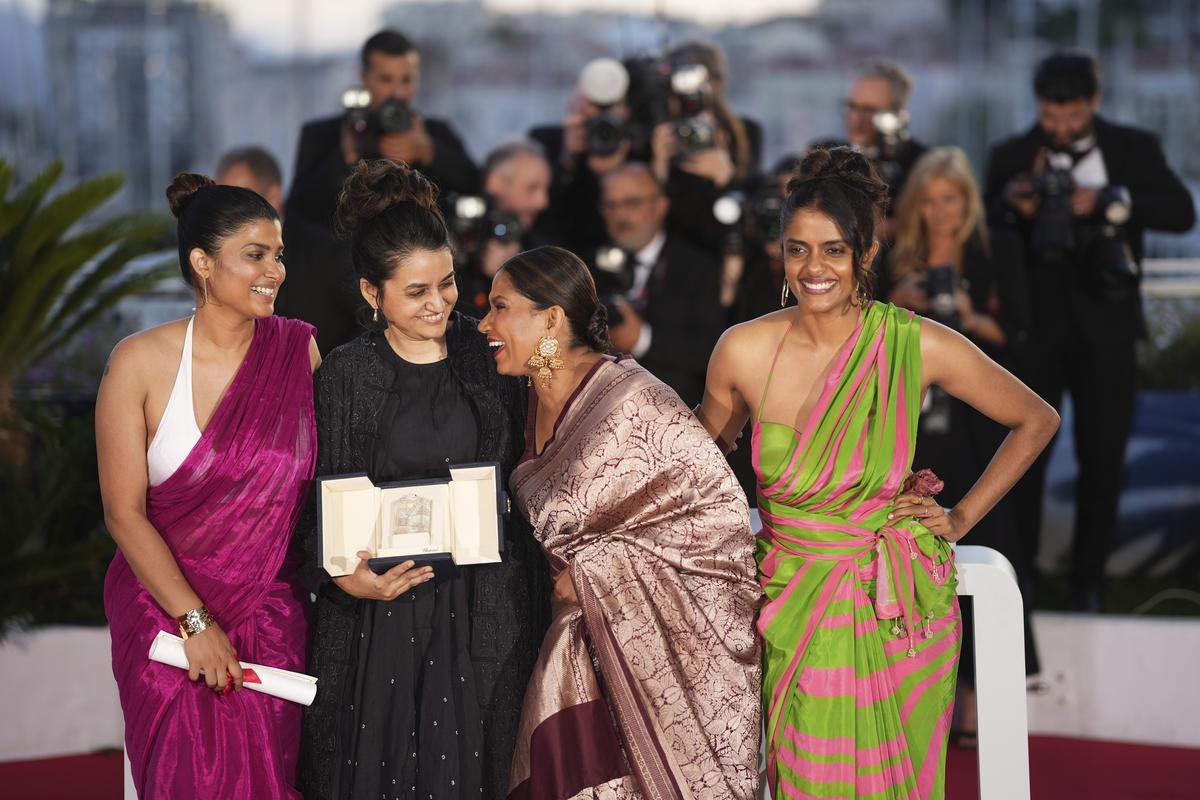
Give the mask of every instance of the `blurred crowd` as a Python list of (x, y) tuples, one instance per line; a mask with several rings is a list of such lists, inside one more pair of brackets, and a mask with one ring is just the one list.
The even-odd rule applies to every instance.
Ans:
[[(1071, 603), (1080, 610), (1098, 610), (1105, 562), (1115, 530), (1124, 454), (1135, 407), (1135, 344), (1145, 331), (1139, 288), (1143, 231), (1187, 231), (1195, 221), (1193, 202), (1151, 133), (1109, 121), (1098, 113), (1103, 91), (1097, 62), (1088, 54), (1061, 52), (1042, 59), (1031, 76), (1038, 112), (1030, 127), (991, 147), (982, 183), (954, 143), (930, 147), (910, 135), (908, 105), (916, 86), (902, 65), (881, 58), (864, 64), (854, 76), (843, 106), (844, 130), (767, 166), (761, 163), (762, 129), (753, 119), (734, 113), (727, 98), (728, 61), (714, 43), (688, 40), (650, 57), (593, 60), (581, 70), (561, 120), (515, 132), (476, 164), (450, 121), (421, 114), (419, 47), (397, 30), (372, 35), (361, 50), (361, 87), (345, 92), (342, 113), (304, 125), (287, 193), (276, 158), (255, 146), (230, 151), (217, 166), (217, 181), (255, 189), (283, 213), (288, 278), (275, 305), (278, 313), (314, 323), (324, 353), (358, 335), (365, 307), (345, 242), (334, 228), (334, 208), (348, 171), (363, 158), (410, 163), (435, 183), (457, 245), (458, 311), (483, 317), (491, 278), (508, 258), (534, 245), (556, 244), (576, 252), (590, 267), (609, 314), (611, 340), (695, 406), (702, 398), (708, 357), (725, 328), (786, 306), (779, 214), (786, 178), (809, 147), (849, 146), (868, 156), (890, 187), (892, 201), (883, 248), (873, 267), (875, 296), (957, 329), (1059, 409), (1065, 392), (1072, 396), (1079, 479), (1071, 580)], [(913, 468), (930, 467), (946, 481), (941, 503), (953, 506), (985, 468), (1005, 430), (934, 387), (925, 400)], [(972, 535), (973, 543), (992, 545), (1012, 559), (1033, 602), (1046, 455)], [(747, 446), (733, 454), (735, 470), (754, 498)]]

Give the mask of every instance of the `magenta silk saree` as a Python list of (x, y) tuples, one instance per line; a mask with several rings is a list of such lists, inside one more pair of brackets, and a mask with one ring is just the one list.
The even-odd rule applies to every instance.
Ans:
[[(304, 668), (307, 629), (305, 599), (292, 577), (296, 564), (287, 557), (292, 531), (307, 495), (316, 456), (309, 343), (313, 328), (301, 322), (271, 317), (258, 320), (248, 353), (197, 444), (173, 475), (147, 493), (147, 516), (168, 545), (187, 580), (227, 634), (240, 659), (298, 671)], [(104, 603), (112, 634), (113, 665), (126, 725), (125, 741), (139, 798), (300, 798), (294, 786), (300, 729), (300, 706), (248, 690), (220, 697), (202, 682), (189, 682), (186, 671), (147, 660), (149, 645), (159, 631), (178, 632), (177, 626), (139, 582), (122, 553), (117, 553), (106, 575)]]
[(566, 407), (544, 452), (523, 462), (513, 473), (512, 488), (554, 570), (569, 569), (581, 604), (557, 604), (525, 700), (510, 784), (513, 800), (557, 800), (561, 798), (753, 798), (758, 788), (760, 652), (754, 623), (761, 593), (755, 579), (754, 546), (744, 495), (710, 436), (673, 392), (634, 361), (602, 359)]

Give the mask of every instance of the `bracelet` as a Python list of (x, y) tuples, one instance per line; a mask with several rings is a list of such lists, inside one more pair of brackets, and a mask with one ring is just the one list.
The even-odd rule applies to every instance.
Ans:
[(190, 610), (175, 618), (178, 624), (181, 635), (184, 639), (203, 632), (216, 623), (208, 610), (203, 606)]

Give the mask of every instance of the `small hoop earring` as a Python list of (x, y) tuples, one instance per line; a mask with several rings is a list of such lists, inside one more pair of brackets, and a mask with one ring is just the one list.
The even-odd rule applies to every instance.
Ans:
[(549, 389), (553, 370), (560, 370), (565, 368), (565, 364), (559, 355), (559, 343), (557, 339), (549, 336), (543, 336), (539, 341), (534, 354), (528, 361), (527, 365), (538, 370), (537, 375), (542, 389)]
[(790, 292), (788, 284), (785, 277), (781, 293), (780, 307), (786, 307), (789, 298)]

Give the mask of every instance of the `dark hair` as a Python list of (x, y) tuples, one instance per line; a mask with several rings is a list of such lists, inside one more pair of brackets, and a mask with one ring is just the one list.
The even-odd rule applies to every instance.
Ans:
[(283, 185), (282, 172), (278, 162), (267, 150), (261, 147), (252, 145), (232, 149), (224, 153), (219, 159), (215, 173), (218, 177), (237, 165), (245, 165), (257, 183), (261, 186)]
[(350, 239), (352, 262), (357, 274), (379, 290), (394, 274), (399, 263), (418, 250), (436, 251), (450, 248), (449, 234), (437, 201), (437, 189), (426, 177), (410, 167), (387, 160), (359, 161), (346, 180), (338, 199), (335, 221), (336, 232)]
[(211, 255), (216, 253), (224, 240), (246, 224), (261, 219), (279, 221), (278, 213), (266, 200), (254, 191), (240, 187), (217, 185), (208, 177), (193, 173), (178, 173), (166, 191), (171, 213), (177, 218), (177, 237), (180, 266), (184, 281), (190, 286), (194, 286), (194, 274), (190, 264), (189, 253), (197, 247)]
[(377, 52), (392, 56), (403, 56), (416, 51), (416, 46), (407, 36), (395, 29), (387, 28), (376, 33), (366, 40), (361, 51), (361, 66), (364, 71), (369, 68), (371, 54)]
[(1096, 96), (1100, 87), (1100, 71), (1096, 59), (1087, 53), (1060, 51), (1052, 54), (1038, 63), (1034, 74), (1033, 85), (1036, 96), (1040, 99), (1056, 103), (1060, 103), (1083, 99), (1090, 100)]
[(542, 246), (517, 254), (504, 263), (497, 274), (506, 274), (520, 294), (527, 298), (541, 311), (557, 305), (564, 310), (572, 337), (572, 346), (585, 346), (596, 352), (607, 353), (611, 351), (606, 309), (599, 301), (594, 281), (586, 265), (572, 252), (556, 246)]
[(550, 165), (544, 146), (535, 140), (531, 139), (516, 139), (501, 144), (486, 157), (482, 170), (482, 174), (485, 181), (494, 172), (519, 156), (525, 155), (540, 159)]
[(861, 154), (847, 147), (814, 148), (804, 158), (786, 185), (786, 200), (781, 211), (780, 230), (785, 232), (793, 216), (802, 209), (817, 209), (831, 217), (852, 250), (855, 281), (868, 297), (873, 289), (874, 277), (871, 267), (865, 260), (874, 242), (877, 222), (883, 219), (888, 199), (888, 188), (870, 161)]

